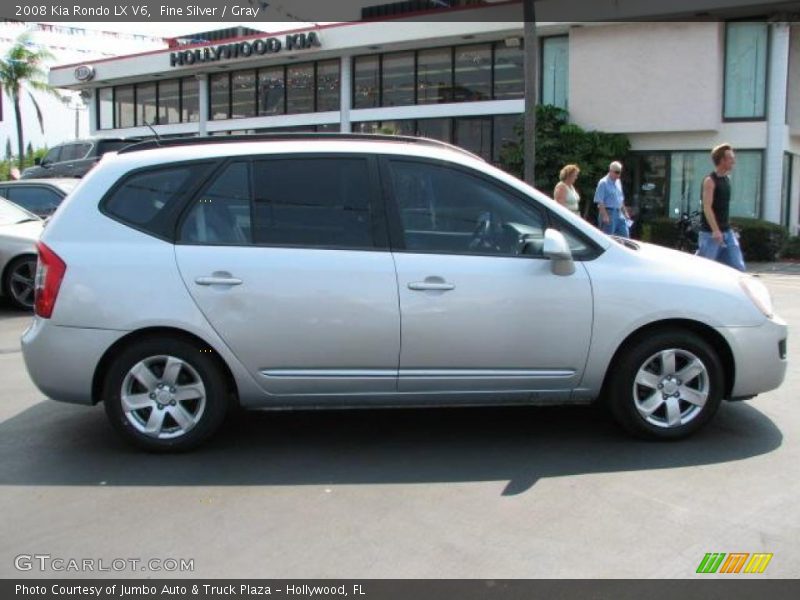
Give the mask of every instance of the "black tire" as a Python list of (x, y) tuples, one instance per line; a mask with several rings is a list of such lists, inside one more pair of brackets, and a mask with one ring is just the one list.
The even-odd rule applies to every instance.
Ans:
[[(224, 420), (229, 403), (224, 376), (216, 358), (205, 349), (181, 339), (159, 337), (142, 340), (125, 349), (114, 359), (105, 375), (102, 391), (102, 397), (107, 415), (113, 427), (129, 442), (141, 449), (157, 452), (174, 452), (185, 451), (196, 447), (214, 434)], [(153, 397), (137, 378), (129, 375), (132, 369), (144, 360), (152, 370), (147, 369), (150, 375), (156, 375), (156, 381), (166, 381), (166, 361), (158, 357), (173, 357), (184, 363), (179, 368), (175, 390), (199, 387), (196, 382), (201, 382), (205, 395), (204, 400), (173, 400), (171, 404), (166, 396), (162, 405), (162, 396), (157, 396), (158, 401), (153, 401), (158, 407), (143, 408), (127, 413), (123, 407), (123, 385), (132, 393), (143, 399), (147, 396)], [(151, 411), (162, 410), (162, 435), (171, 435), (175, 437), (156, 437), (138, 429), (145, 426)], [(183, 433), (180, 424), (171, 415), (179, 408), (184, 408), (192, 416), (198, 415), (194, 424)], [(163, 366), (159, 380), (159, 369), (163, 362)], [(159, 392), (167, 395), (166, 389)]]
[(19, 283), (14, 281), (15, 274), (24, 275), (30, 278), (32, 287), (35, 276), (37, 261), (37, 255), (24, 255), (16, 258), (9, 262), (5, 270), (2, 283), (4, 296), (6, 296), (14, 307), (18, 309), (29, 311), (33, 310), (34, 302), (33, 288), (31, 288), (30, 295), (24, 298), (19, 298)]
[[(646, 439), (671, 440), (687, 437), (701, 428), (714, 416), (722, 400), (724, 385), (724, 373), (722, 364), (713, 347), (697, 334), (687, 330), (658, 331), (638, 339), (622, 351), (611, 365), (605, 400), (615, 420), (629, 433)], [(654, 405), (663, 400), (663, 405), (649, 417), (653, 420), (668, 422), (667, 405), (663, 395), (667, 388), (653, 389), (644, 385), (633, 388), (637, 375), (644, 366), (658, 364), (659, 359), (648, 361), (660, 353), (672, 349), (679, 351), (676, 361), (677, 370), (689, 363), (687, 356), (692, 355), (700, 360), (706, 372), (687, 383), (688, 387), (700, 387), (701, 378), (705, 378), (706, 401), (702, 407), (696, 407), (682, 398), (667, 399), (680, 407), (680, 415), (686, 409), (687, 421), (671, 426), (655, 424), (647, 419), (637, 407), (637, 397), (643, 406), (647, 399), (652, 398)], [(664, 381), (658, 374), (659, 385), (664, 385)], [(679, 387), (678, 394), (687, 388)]]

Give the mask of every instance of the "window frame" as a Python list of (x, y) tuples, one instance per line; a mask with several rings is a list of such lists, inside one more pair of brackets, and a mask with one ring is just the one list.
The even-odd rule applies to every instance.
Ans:
[(565, 93), (566, 106), (562, 107), (555, 104), (550, 105), (569, 111), (569, 44), (570, 38), (569, 34), (559, 34), (557, 35), (552, 35), (539, 38), (539, 74), (538, 81), (539, 85), (538, 96), (540, 106), (545, 104), (543, 101), (544, 95), (545, 79), (544, 75), (545, 61), (545, 46), (548, 41), (558, 39), (562, 39), (566, 41), (567, 45), (567, 59), (566, 82), (566, 95)]
[[(727, 101), (726, 90), (726, 85), (728, 74), (728, 35), (729, 25), (738, 23), (759, 22), (755, 17), (742, 20), (732, 20), (724, 22), (722, 49), (723, 75), (722, 80), (722, 91), (721, 118), (723, 123), (732, 122), (762, 122), (767, 120), (768, 102), (768, 94), (770, 82), (770, 65), (772, 57), (772, 35), (769, 23), (765, 23), (767, 30), (766, 52), (765, 65), (763, 114), (761, 116), (749, 117), (730, 117), (726, 116), (726, 105)], [(762, 19), (766, 22), (766, 16)]]
[[(194, 187), (192, 193), (182, 198), (180, 213), (175, 221), (172, 236), (173, 244), (183, 246), (199, 246), (206, 247), (217, 246), (229, 248), (282, 248), (304, 250), (389, 251), (390, 245), (385, 206), (383, 196), (380, 190), (380, 181), (376, 156), (372, 153), (356, 152), (333, 153), (329, 152), (294, 152), (290, 153), (274, 153), (221, 157), (218, 165), (209, 176), (205, 178), (202, 185)], [(247, 162), (250, 166), (250, 203), (252, 235), (255, 240), (255, 184), (256, 162), (267, 160), (290, 160), (293, 159), (357, 159), (365, 161), (367, 167), (369, 191), (367, 201), (370, 212), (369, 228), (372, 235), (372, 246), (317, 245), (277, 243), (258, 243), (254, 241), (250, 244), (210, 243), (199, 243), (179, 240), (179, 233), (198, 197), (228, 165), (234, 162)]]
[(566, 229), (587, 246), (588, 250), (584, 255), (573, 255), (573, 260), (582, 262), (596, 259), (604, 250), (599, 245), (570, 224), (553, 213), (545, 204), (498, 179), (479, 170), (446, 160), (421, 157), (412, 157), (396, 154), (384, 154), (379, 157), (379, 164), (381, 179), (381, 189), (384, 194), (391, 251), (401, 253), (441, 255), (469, 257), (489, 257), (501, 259), (522, 259), (551, 260), (543, 256), (520, 254), (516, 255), (476, 252), (461, 252), (429, 250), (410, 250), (405, 247), (404, 231), (398, 202), (395, 197), (390, 162), (401, 162), (435, 166), (445, 168), (478, 178), (499, 189), (513, 201), (534, 209), (541, 213), (545, 232), (547, 228)]
[[(198, 191), (217, 170), (220, 163), (220, 158), (210, 158), (208, 159), (179, 161), (145, 166), (133, 169), (117, 180), (105, 193), (98, 204), (98, 210), (106, 217), (120, 224), (160, 240), (174, 244), (176, 237), (176, 219), (182, 212), (188, 200), (194, 197)], [(138, 224), (130, 222), (116, 215), (107, 209), (107, 204), (116, 192), (134, 177), (143, 174), (179, 168), (184, 166), (195, 167), (209, 166), (206, 171), (201, 171), (193, 184), (182, 190), (179, 197), (165, 214), (162, 225), (154, 229), (149, 229)]]

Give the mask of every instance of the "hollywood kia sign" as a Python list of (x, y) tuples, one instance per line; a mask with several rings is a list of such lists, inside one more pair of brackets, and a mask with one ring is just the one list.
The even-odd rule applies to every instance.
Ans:
[(171, 52), (170, 57), (170, 67), (182, 66), (228, 59), (248, 58), (252, 56), (272, 54), (290, 50), (307, 49), (321, 46), (320, 39), (316, 32), (289, 34), (282, 40), (277, 37), (273, 37), (223, 44), (211, 47), (197, 48)]

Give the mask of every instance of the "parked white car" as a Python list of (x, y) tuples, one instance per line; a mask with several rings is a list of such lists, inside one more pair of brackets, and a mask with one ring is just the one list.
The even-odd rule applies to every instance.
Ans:
[(786, 324), (774, 314), (768, 291), (758, 280), (716, 263), (652, 245), (609, 238), (529, 186), (464, 151), (435, 141), (395, 137), (290, 135), (252, 141), (212, 138), (141, 144), (104, 157), (48, 223), (39, 245), (35, 319), (21, 338), (25, 362), (38, 389), (53, 399), (89, 405), (103, 401), (112, 424), (125, 438), (148, 450), (188, 449), (211, 436), (232, 404), (259, 409), (606, 402), (621, 425), (635, 434), (657, 438), (685, 437), (709, 421), (724, 399), (745, 399), (780, 386), (786, 370)]
[(34, 279), (37, 261), (36, 243), (42, 231), (43, 223), (41, 218), (0, 196), (0, 295), (6, 297), (15, 307), (26, 310), (32, 310), (34, 302)]

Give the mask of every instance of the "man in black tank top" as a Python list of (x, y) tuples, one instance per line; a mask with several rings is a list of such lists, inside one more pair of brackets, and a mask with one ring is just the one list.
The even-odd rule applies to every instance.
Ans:
[(745, 266), (737, 237), (729, 225), (729, 211), (731, 191), (729, 175), (735, 164), (735, 154), (730, 144), (723, 144), (714, 148), (710, 153), (716, 169), (703, 179), (702, 198), (701, 230), (699, 234), (697, 255), (720, 262), (744, 272)]

